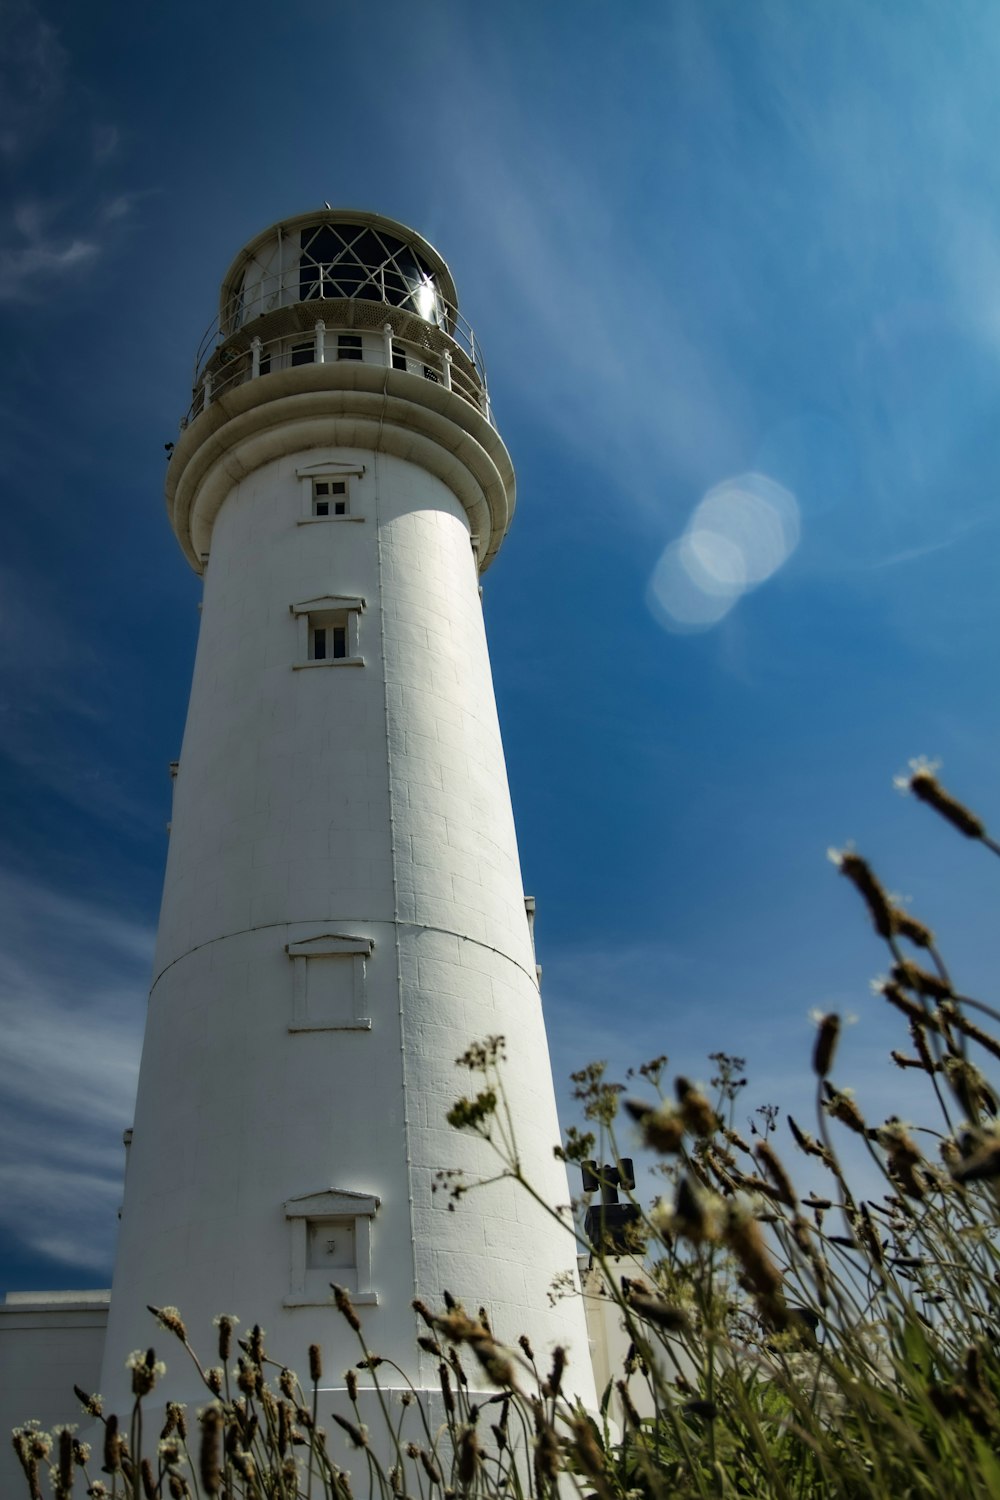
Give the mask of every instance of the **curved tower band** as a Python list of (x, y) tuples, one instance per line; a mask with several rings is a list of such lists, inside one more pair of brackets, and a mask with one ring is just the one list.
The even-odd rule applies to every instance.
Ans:
[[(441, 1169), (491, 1176), (497, 1164), (482, 1144), (449, 1128), (444, 1114), (470, 1081), (454, 1065), (472, 1040), (503, 1033), (510, 1058), (505, 1073), (524, 1171), (552, 1205), (568, 1202), (566, 1176), (551, 1152), (559, 1130), (479, 595), (478, 577), (499, 551), (514, 509), (514, 470), (492, 420), (481, 356), (443, 259), (411, 229), (371, 213), (324, 211), (278, 223), (242, 250), (223, 282), (220, 315), (199, 355), (194, 400), (169, 464), (166, 503), (179, 544), (205, 586), (187, 725), (175, 778), (171, 834), (101, 1387), (109, 1398), (124, 1385), (126, 1356), (151, 1338), (146, 1303), (178, 1305), (197, 1343), (219, 1312), (261, 1321), (274, 1358), (300, 1365), (310, 1339), (323, 1343), (332, 1386), (358, 1354), (352, 1335), (330, 1306), (330, 1282), (349, 1287), (370, 1348), (402, 1365), (418, 1388), (438, 1389), (437, 1360), (416, 1348), (415, 1296), (438, 1305), (443, 1290), (489, 1313), (497, 1337), (569, 1345), (574, 1390), (595, 1403), (580, 1299), (548, 1300), (552, 1279), (576, 1272), (573, 1236), (507, 1182), (469, 1193), (452, 1212), (434, 1180)], [(163, 1395), (198, 1399), (176, 1356)]]

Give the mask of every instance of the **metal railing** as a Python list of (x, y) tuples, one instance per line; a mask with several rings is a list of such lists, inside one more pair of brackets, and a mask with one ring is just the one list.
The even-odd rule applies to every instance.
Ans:
[(399, 336), (388, 322), (381, 331), (346, 327), (330, 327), (319, 319), (311, 329), (262, 340), (258, 335), (246, 342), (221, 346), (210, 359), (202, 361), (190, 408), (180, 422), (182, 430), (226, 391), (246, 383), (296, 366), (344, 362), (359, 362), (396, 369), (443, 386), (469, 402), (495, 427), (485, 384), (479, 384), (478, 369), (466, 367), (466, 362), (446, 349), (443, 353), (415, 340)]
[[(345, 298), (344, 268), (335, 264), (314, 266), (316, 278), (303, 291), (300, 266), (296, 264), (280, 272), (267, 274), (229, 299), (218, 317), (209, 326), (198, 345), (193, 382), (196, 387), (219, 346), (257, 318), (280, 309), (319, 300), (340, 300)], [(385, 267), (372, 269), (365, 284), (360, 290), (346, 293), (347, 299), (384, 304), (389, 312), (397, 309), (417, 316), (452, 339), (473, 366), (485, 387), (486, 372), (481, 349), (471, 326), (455, 306), (446, 301), (431, 280), (410, 288), (404, 293), (385, 278)]]

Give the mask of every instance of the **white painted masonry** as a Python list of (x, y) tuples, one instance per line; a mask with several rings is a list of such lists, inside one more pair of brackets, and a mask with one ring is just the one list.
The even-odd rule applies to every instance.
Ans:
[[(419, 1388), (437, 1390), (436, 1360), (417, 1349), (413, 1297), (438, 1305), (443, 1289), (489, 1313), (498, 1338), (569, 1345), (571, 1388), (595, 1405), (584, 1313), (578, 1298), (548, 1303), (554, 1277), (575, 1274), (574, 1239), (508, 1183), (469, 1193), (452, 1213), (433, 1183), (440, 1168), (490, 1176), (496, 1166), (486, 1148), (447, 1127), (444, 1112), (470, 1082), (454, 1065), (471, 1040), (502, 1032), (511, 1058), (505, 1074), (526, 1173), (552, 1205), (569, 1202), (565, 1174), (551, 1153), (558, 1136), (552, 1081), (479, 595), (479, 573), (497, 553), (514, 509), (514, 471), (491, 420), (475, 341), (454, 310), (451, 278), (436, 252), (411, 231), (373, 215), (336, 211), (304, 216), (265, 232), (237, 260), (224, 282), (221, 337), (200, 368), (194, 408), (170, 461), (166, 499), (182, 550), (204, 577), (204, 600), (188, 717), (175, 784), (170, 843), (101, 1386), (111, 1404), (125, 1395), (125, 1357), (152, 1337), (146, 1303), (178, 1305), (198, 1345), (210, 1343), (212, 1315), (231, 1312), (264, 1325), (272, 1355), (301, 1369), (309, 1341), (321, 1342), (332, 1388), (358, 1351), (327, 1297), (330, 1279), (355, 1288), (369, 1346), (403, 1366)], [(347, 223), (382, 232), (411, 247), (421, 274), (412, 294), (301, 297), (297, 247), (315, 226)], [(349, 516), (313, 515), (315, 475), (349, 475)], [(197, 1402), (198, 1387), (163, 1334), (157, 1340), (170, 1365), (162, 1394)], [(311, 631), (337, 626), (347, 644), (319, 657)]]

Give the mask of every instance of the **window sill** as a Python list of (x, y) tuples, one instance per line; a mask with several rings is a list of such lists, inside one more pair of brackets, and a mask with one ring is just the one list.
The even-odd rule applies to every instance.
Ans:
[(294, 663), (292, 669), (296, 671), (310, 669), (354, 667), (363, 667), (365, 663), (364, 657), (349, 657), (345, 658), (302, 662)]
[(346, 522), (363, 522), (366, 518), (362, 515), (316, 516), (299, 517), (297, 523), (299, 525), (314, 524), (318, 523), (325, 524), (331, 522), (341, 523)]
[(365, 1016), (351, 1020), (339, 1022), (305, 1021), (289, 1024), (288, 1029), (289, 1033), (335, 1031), (370, 1031), (372, 1027), (372, 1019)]
[[(304, 1293), (285, 1297), (282, 1304), (286, 1307), (310, 1306), (321, 1307), (330, 1307), (333, 1301), (332, 1294), (322, 1297), (316, 1294)], [(348, 1294), (353, 1306), (378, 1306), (378, 1295), (376, 1291), (370, 1291), (358, 1292), (349, 1290)]]

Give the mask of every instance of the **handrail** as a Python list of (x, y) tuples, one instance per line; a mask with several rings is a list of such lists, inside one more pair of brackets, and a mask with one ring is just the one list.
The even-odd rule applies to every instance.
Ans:
[(419, 294), (418, 288), (398, 302), (386, 300), (384, 283), (371, 291), (382, 290), (383, 296), (359, 296), (344, 298), (342, 291), (337, 290), (336, 265), (317, 265), (316, 291), (306, 298), (301, 295), (300, 267), (296, 264), (281, 271), (264, 276), (259, 282), (242, 290), (228, 300), (222, 313), (212, 321), (199, 342), (195, 360), (194, 385), (198, 384), (207, 365), (219, 346), (256, 318), (278, 309), (323, 299), (325, 287), (329, 286), (328, 296), (335, 299), (380, 302), (391, 310), (400, 310), (422, 318), (428, 324), (451, 338), (471, 362), (485, 385), (486, 373), (481, 348), (472, 327), (455, 306), (447, 302), (435, 288), (433, 296), (435, 309), (442, 312), (441, 319), (427, 318), (416, 304)]
[[(182, 430), (216, 400), (224, 391), (279, 371), (301, 365), (319, 363), (360, 362), (394, 368), (442, 385), (470, 403), (495, 427), (486, 387), (481, 385), (464, 362), (453, 358), (449, 350), (439, 354), (425, 345), (397, 335), (388, 323), (381, 333), (348, 326), (329, 326), (320, 319), (312, 328), (264, 340), (255, 335), (246, 346), (229, 354), (224, 345), (213, 351), (211, 359), (202, 361), (191, 404), (180, 422)], [(350, 355), (339, 350), (338, 341), (342, 334), (361, 341), (350, 346)]]

